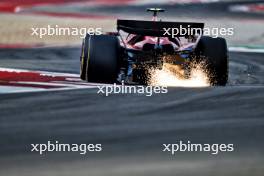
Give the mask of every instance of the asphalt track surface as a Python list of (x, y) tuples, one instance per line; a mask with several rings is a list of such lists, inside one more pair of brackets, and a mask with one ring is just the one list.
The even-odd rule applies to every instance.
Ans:
[[(88, 173), (92, 175), (173, 175), (177, 173), (183, 175), (211, 175), (262, 175), (264, 170), (263, 165), (264, 146), (263, 137), (264, 125), (263, 96), (264, 90), (263, 81), (263, 54), (231, 53), (230, 58), (230, 84), (226, 87), (202, 88), (170, 88), (168, 94), (149, 97), (142, 95), (114, 95), (107, 97), (96, 94), (97, 89), (14, 94), (1, 95), (0, 107), (1, 117), (1, 127), (0, 140), (1, 150), (0, 154), (1, 172), (5, 175), (34, 175), (84, 175)], [(11, 49), (1, 53), (1, 65), (8, 67), (14, 65), (20, 68), (27, 68), (44, 70), (48, 69), (76, 73), (79, 66), (75, 59), (79, 54), (79, 48), (64, 49), (67, 52), (62, 52), (63, 48), (44, 48), (42, 49)], [(63, 143), (103, 143), (104, 151), (99, 154), (90, 154), (83, 156), (77, 154), (59, 153), (61, 154), (51, 153), (41, 157), (37, 154), (30, 153), (30, 143), (47, 143), (48, 140), (57, 140)], [(236, 152), (228, 153), (221, 153), (217, 156), (213, 156), (207, 153), (180, 153), (173, 157), (168, 154), (161, 152), (163, 143), (174, 143), (180, 140), (189, 141), (200, 143), (234, 143)], [(30, 60), (24, 56), (34, 56), (34, 54), (39, 55)], [(11, 53), (13, 59), (9, 60), (10, 56), (2, 53)], [(24, 57), (28, 62), (23, 62)]]
[[(35, 175), (59, 175), (123, 176), (148, 175), (152, 176), (193, 175), (209, 176), (214, 175), (262, 176), (264, 172), (264, 136), (264, 59), (264, 54), (244, 53), (232, 52), (230, 56), (230, 80), (228, 86), (224, 87), (190, 88), (169, 88), (169, 93), (151, 96), (120, 94), (107, 97), (97, 94), (98, 89), (87, 89), (64, 91), (10, 94), (0, 95), (0, 175), (18, 175), (22, 176)], [(74, 73), (78, 73), (79, 65), (78, 61), (80, 48), (67, 48), (17, 49), (0, 49), (0, 67), (22, 68), (26, 69)], [(102, 143), (104, 147), (103, 153), (89, 153), (83, 156), (76, 153), (49, 153), (43, 156), (30, 152), (30, 143), (47, 143), (48, 140), (57, 140), (63, 143)], [(196, 143), (233, 143), (236, 151), (228, 153), (220, 153), (216, 155), (200, 152), (187, 152), (177, 153), (174, 157), (162, 151), (162, 143), (175, 143), (180, 140)]]

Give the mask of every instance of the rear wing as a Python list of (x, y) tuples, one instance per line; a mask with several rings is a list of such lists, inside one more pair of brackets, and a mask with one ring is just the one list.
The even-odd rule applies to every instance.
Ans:
[[(204, 27), (204, 23), (199, 23), (179, 22), (173, 22), (153, 21), (148, 21), (128, 20), (117, 20), (117, 30), (119, 31), (121, 30), (127, 33), (132, 34), (147, 36), (166, 37), (172, 37), (172, 32), (178, 37), (189, 36), (199, 34), (201, 35)], [(186, 33), (183, 31), (181, 34), (180, 31), (182, 29), (186, 29)]]

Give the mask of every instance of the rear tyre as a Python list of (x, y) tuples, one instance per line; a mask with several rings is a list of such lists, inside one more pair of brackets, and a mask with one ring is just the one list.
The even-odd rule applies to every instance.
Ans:
[(227, 84), (228, 78), (228, 54), (227, 45), (225, 39), (221, 38), (213, 38), (205, 36), (203, 36), (200, 40), (198, 44), (196, 49), (196, 53), (199, 57), (199, 62), (201, 62), (205, 61), (206, 66), (205, 66), (207, 73), (208, 71), (208, 76), (210, 84), (214, 86), (224, 86)]
[(82, 45), (81, 55), (80, 60), (80, 77), (82, 80), (86, 80), (86, 72), (87, 68), (86, 70), (87, 64), (87, 47), (85, 43), (85, 39), (84, 38)]
[(89, 82), (106, 83), (114, 83), (117, 77), (119, 69), (119, 52), (120, 46), (118, 38), (116, 36), (104, 35), (87, 35), (83, 42), (82, 49), (81, 59), (80, 78)]

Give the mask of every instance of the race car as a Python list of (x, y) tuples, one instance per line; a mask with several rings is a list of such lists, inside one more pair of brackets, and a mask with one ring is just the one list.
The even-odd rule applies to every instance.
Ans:
[[(102, 35), (89, 35), (88, 33), (83, 41), (80, 60), (81, 64), (80, 69), (80, 78), (89, 82), (104, 83), (119, 83), (124, 82), (128, 84), (136, 84), (149, 85), (150, 69), (161, 69), (165, 64), (178, 65), (183, 72), (184, 79), (188, 79), (192, 65), (199, 63), (204, 63), (210, 84), (216, 86), (226, 86), (228, 79), (228, 53), (226, 40), (222, 38), (214, 38), (207, 36), (203, 36), (204, 23), (184, 22), (165, 22), (158, 19), (158, 13), (166, 10), (158, 8), (150, 8), (146, 10), (153, 13), (152, 21), (126, 20), (117, 19), (117, 32), (109, 32)], [(184, 31), (179, 33), (180, 29)]]

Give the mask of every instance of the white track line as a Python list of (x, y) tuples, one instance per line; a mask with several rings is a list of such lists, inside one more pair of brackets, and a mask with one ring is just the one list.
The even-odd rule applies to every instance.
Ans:
[(229, 51), (234, 52), (239, 52), (254, 53), (264, 53), (264, 49), (260, 48), (255, 48), (241, 47), (229, 47)]
[[(17, 74), (17, 73), (21, 74), (25, 73), (36, 73), (40, 75), (41, 77), (43, 76), (54, 77), (62, 77), (66, 80), (64, 81), (51, 80), (47, 82), (44, 82), (46, 81), (41, 82), (41, 78), (39, 82), (37, 81), (12, 81), (11, 77), (9, 81), (6, 81), (2, 80), (2, 86), (1, 83), (1, 76), (0, 79), (0, 94), (12, 93), (33, 92), (54, 91), (59, 91), (68, 90), (79, 89), (96, 88), (99, 84), (89, 83), (81, 80), (80, 81), (79, 74), (58, 73), (56, 72), (36, 71), (21, 69), (0, 68), (0, 72), (5, 72), (9, 74), (11, 73)], [(45, 86), (50, 86), (49, 88), (45, 88)], [(41, 87), (34, 87), (36, 86), (40, 86)], [(44, 86), (43, 89), (41, 86)]]

